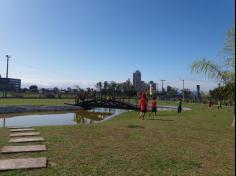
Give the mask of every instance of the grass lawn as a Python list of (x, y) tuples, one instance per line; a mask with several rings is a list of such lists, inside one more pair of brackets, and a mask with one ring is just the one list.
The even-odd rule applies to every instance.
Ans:
[(74, 99), (31, 99), (15, 98), (10, 98), (6, 99), (4, 98), (0, 98), (0, 106), (3, 105), (66, 105), (63, 103), (74, 103)]
[[(0, 159), (9, 158), (19, 158), (23, 156), (44, 156), (48, 157), (48, 168), (22, 171), (10, 171), (0, 173), (1, 176), (24, 176), (28, 175), (37, 176), (47, 175), (58, 176), (86, 176), (90, 175), (97, 176), (177, 176), (234, 176), (235, 132), (231, 125), (233, 119), (232, 114), (232, 108), (226, 107), (222, 110), (213, 109), (209, 110), (206, 105), (194, 104), (187, 104), (194, 110), (184, 112), (180, 115), (175, 112), (159, 112), (157, 117), (148, 119), (143, 121), (138, 119), (138, 112), (128, 112), (103, 123), (89, 126), (61, 126), (39, 127), (35, 128), (47, 139), (45, 143), (48, 148), (48, 152), (38, 153), (12, 154), (4, 155), (0, 154)], [(9, 145), (9, 131), (5, 128), (0, 128), (0, 148), (5, 145)]]
[[(34, 98), (36, 99), (16, 98), (0, 98), (0, 106), (3, 105), (50, 105), (64, 105), (64, 103), (73, 103), (76, 101), (73, 99), (42, 99)], [(158, 100), (158, 105), (177, 105), (175, 101), (166, 101)], [(137, 103), (137, 100), (135, 99), (133, 99), (129, 101), (126, 99), (125, 98), (125, 102), (127, 102), (135, 104)], [(149, 102), (150, 105), (151, 101), (151, 99)]]

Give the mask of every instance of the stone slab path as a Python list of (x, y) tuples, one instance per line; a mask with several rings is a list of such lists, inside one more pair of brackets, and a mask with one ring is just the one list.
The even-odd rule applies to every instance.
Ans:
[(22, 128), (24, 129), (29, 128), (33, 128), (28, 126), (29, 127), (25, 126), (26, 127), (21, 126), (23, 127), (11, 126), (13, 127), (8, 127), (8, 129), (22, 129)]
[(15, 132), (17, 133), (12, 133), (11, 132), (10, 137), (17, 137), (30, 136), (36, 136), (41, 134), (38, 132)]
[(41, 157), (39, 158), (30, 158), (14, 159), (10, 159), (0, 160), (0, 171), (10, 170), (23, 169), (41, 168), (45, 168), (46, 166), (47, 161), (46, 157)]
[[(4, 159), (0, 160), (0, 172), (9, 170), (26, 169), (45, 168), (47, 165), (47, 159), (46, 157), (28, 158), (22, 157), (24, 158), (8, 159)], [(11, 143), (16, 143), (33, 142), (37, 142), (44, 141), (44, 138), (37, 135), (40, 135), (40, 133), (36, 132), (36, 130), (31, 127), (9, 127), (11, 134), (10, 132), (10, 137), (11, 137), (9, 141)], [(22, 146), (4, 146), (1, 151), (2, 154), (6, 154), (28, 152), (39, 152), (46, 151), (47, 149), (45, 145), (26, 145)]]
[(15, 143), (30, 142), (37, 142), (44, 141), (44, 138), (42, 137), (24, 137), (20, 138), (13, 138), (8, 141), (11, 143)]
[(17, 129), (11, 129), (10, 132), (18, 132), (31, 131), (35, 131), (35, 129), (31, 128), (21, 128)]
[(45, 145), (30, 145), (26, 146), (4, 146), (1, 151), (1, 153), (13, 153), (28, 152), (36, 152), (45, 151), (47, 150)]

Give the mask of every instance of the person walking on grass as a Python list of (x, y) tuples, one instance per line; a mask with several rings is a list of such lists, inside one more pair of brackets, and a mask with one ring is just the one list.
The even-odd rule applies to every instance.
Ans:
[(178, 105), (177, 112), (180, 113), (182, 112), (182, 99), (180, 97), (177, 103)]
[(144, 119), (145, 114), (147, 111), (147, 98), (145, 93), (142, 93), (141, 96), (139, 103), (140, 107), (140, 112), (139, 119), (145, 120)]
[(151, 113), (155, 113), (155, 117), (156, 116), (157, 108), (157, 102), (156, 97), (154, 97), (152, 98), (151, 107), (152, 109), (150, 115), (149, 113), (149, 117), (153, 114)]
[(209, 101), (208, 108), (211, 108), (212, 106), (212, 100), (210, 99)]
[(216, 108), (221, 109), (222, 109), (222, 107), (221, 100), (218, 100), (218, 107)]

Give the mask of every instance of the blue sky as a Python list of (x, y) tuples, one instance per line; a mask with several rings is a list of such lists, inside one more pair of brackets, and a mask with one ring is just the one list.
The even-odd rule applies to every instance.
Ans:
[(9, 76), (22, 79), (23, 86), (34, 84), (47, 87), (68, 87), (77, 84), (83, 87), (91, 86), (98, 81), (112, 80), (120, 82), (132, 77), (132, 73), (137, 69), (142, 72), (142, 79), (146, 81), (152, 80), (158, 83), (160, 79), (166, 79), (166, 84), (178, 87), (182, 87), (181, 79), (186, 79), (186, 88), (195, 89), (196, 84), (202, 84), (202, 89), (207, 90), (217, 85), (214, 81), (208, 80), (203, 76), (190, 73), (190, 65), (195, 59), (209, 58), (220, 62), (226, 32), (234, 23), (234, 0), (228, 0), (19, 0), (0, 0), (0, 75), (5, 76), (6, 59), (3, 57), (7, 54), (12, 56), (10, 61)]

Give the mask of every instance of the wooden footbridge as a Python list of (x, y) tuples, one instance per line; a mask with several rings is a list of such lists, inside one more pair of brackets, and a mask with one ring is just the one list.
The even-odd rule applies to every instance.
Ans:
[(69, 104), (72, 105), (79, 106), (84, 108), (85, 109), (90, 109), (98, 107), (101, 108), (113, 108), (120, 109), (135, 110), (139, 110), (139, 107), (136, 105), (122, 101), (115, 99), (91, 99), (93, 100), (88, 100), (79, 102), (74, 104)]

